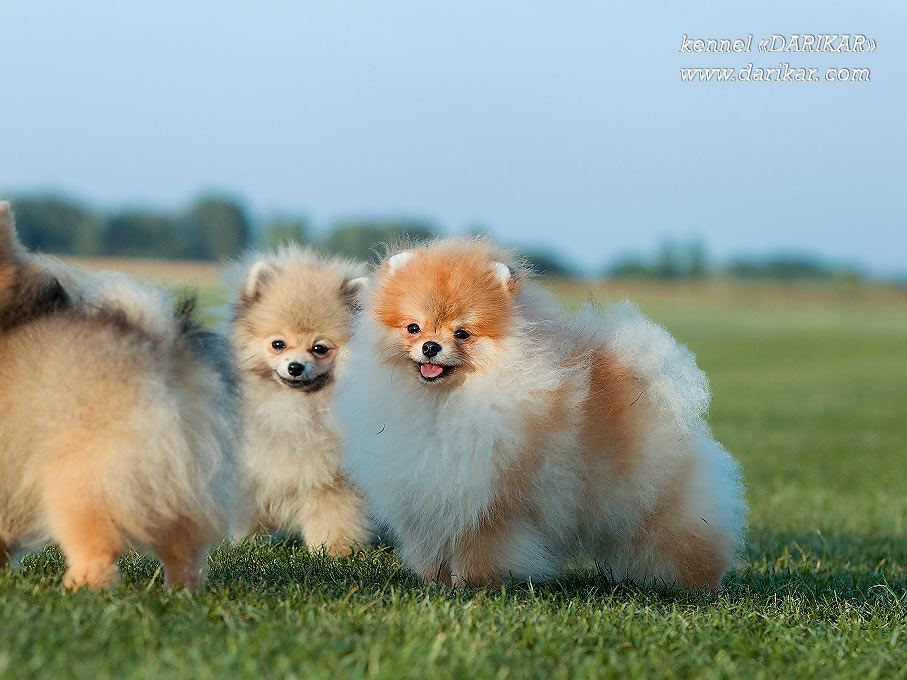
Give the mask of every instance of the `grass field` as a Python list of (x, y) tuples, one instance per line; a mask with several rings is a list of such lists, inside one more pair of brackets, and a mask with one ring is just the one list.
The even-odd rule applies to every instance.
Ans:
[(117, 593), (61, 593), (62, 560), (56, 548), (26, 558), (19, 573), (0, 573), (0, 677), (254, 677), (337, 678), (354, 677), (471, 678), (716, 677), (907, 677), (907, 294), (883, 288), (674, 287), (561, 285), (557, 289), (570, 304), (592, 295), (602, 300), (630, 296), (695, 351), (715, 390), (710, 422), (717, 436), (743, 463), (752, 511), (748, 552), (720, 596), (652, 592), (611, 584), (599, 574), (578, 574), (544, 586), (513, 585), (499, 592), (461, 592), (417, 583), (387, 552), (373, 552), (338, 561), (311, 554), (294, 542), (217, 547), (210, 558), (208, 587), (201, 593), (163, 591), (158, 561), (132, 552), (121, 560), (125, 581)]

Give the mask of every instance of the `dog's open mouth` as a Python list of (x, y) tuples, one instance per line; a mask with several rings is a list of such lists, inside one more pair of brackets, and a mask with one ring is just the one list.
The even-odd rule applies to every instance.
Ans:
[(455, 369), (456, 367), (430, 363), (419, 363), (420, 379), (426, 383), (433, 383), (441, 380)]
[(330, 383), (332, 375), (331, 372), (326, 372), (310, 380), (305, 380), (300, 378), (296, 379), (289, 379), (285, 378), (278, 373), (276, 374), (282, 383), (290, 388), (310, 392), (318, 391)]

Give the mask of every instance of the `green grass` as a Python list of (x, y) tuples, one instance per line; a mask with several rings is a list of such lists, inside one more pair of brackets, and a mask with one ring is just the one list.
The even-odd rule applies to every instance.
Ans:
[(907, 677), (907, 305), (709, 305), (691, 298), (666, 304), (654, 296), (643, 307), (691, 347), (712, 379), (714, 395), (711, 423), (716, 435), (743, 463), (752, 513), (745, 564), (730, 574), (721, 596), (653, 592), (609, 584), (600, 574), (579, 574), (542, 586), (512, 585), (499, 592), (462, 592), (417, 583), (388, 552), (377, 551), (338, 561), (311, 554), (295, 542), (219, 546), (210, 557), (208, 586), (203, 593), (163, 592), (158, 561), (132, 552), (123, 558), (124, 583), (118, 592), (64, 594), (61, 590), (62, 558), (55, 548), (27, 557), (19, 573), (0, 573), (0, 678), (48, 676), (181, 678), (233, 676), (319, 678), (372, 677), (444, 678), (723, 677)]

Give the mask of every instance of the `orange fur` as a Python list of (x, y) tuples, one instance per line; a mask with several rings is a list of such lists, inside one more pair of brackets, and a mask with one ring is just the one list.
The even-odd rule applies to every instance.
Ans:
[(459, 322), (474, 331), (474, 335), (496, 339), (502, 337), (509, 330), (512, 310), (510, 300), (520, 287), (520, 279), (515, 279), (507, 290), (486, 266), (493, 252), (491, 248), (454, 249), (436, 245), (427, 249), (424, 257), (402, 269), (393, 279), (393, 286), (387, 286), (391, 279), (384, 279), (377, 293), (376, 315), (387, 327), (404, 329), (411, 322), (420, 323), (428, 334), (452, 331), (452, 323)]
[(499, 585), (507, 574), (502, 571), (500, 562), (503, 545), (510, 530), (510, 525), (516, 517), (528, 510), (515, 496), (504, 491), (499, 498), (489, 509), (486, 515), (480, 519), (478, 526), (461, 536), (453, 548), (450, 566), (452, 584), (457, 587), (475, 585), (487, 587)]
[[(522, 276), (515, 276), (505, 288), (486, 265), (493, 250), (479, 248), (458, 250), (438, 245), (429, 247), (419, 261), (407, 264), (392, 280), (386, 277), (379, 279), (374, 313), (383, 325), (392, 331), (386, 339), (385, 352), (416, 354), (424, 342), (434, 341), (449, 349), (455, 370), (447, 384), (452, 387), (462, 382), (466, 374), (486, 368), (490, 360), (489, 343), (505, 337), (512, 327), (511, 295), (516, 294), (522, 286)], [(462, 340), (454, 337), (456, 330), (467, 330), (471, 337)], [(417, 324), (421, 330), (416, 333), (408, 333), (409, 324)]]
[(190, 588), (198, 588), (205, 580), (205, 547), (210, 539), (204, 527), (190, 517), (179, 517), (160, 530), (155, 538), (154, 547), (165, 568), (165, 586), (182, 586)]
[(63, 581), (66, 588), (89, 587), (99, 589), (115, 587), (120, 580), (116, 560), (124, 545), (124, 540), (113, 521), (111, 509), (103, 497), (97, 494), (94, 481), (95, 457), (87, 448), (71, 448), (68, 462), (59, 461), (46, 472), (43, 489), (46, 500), (46, 512), (49, 523), (54, 527), (54, 536), (67, 556), (68, 568)]
[(606, 352), (595, 351), (589, 359), (589, 391), (582, 407), (598, 416), (584, 419), (581, 426), (582, 451), (587, 454), (586, 461), (591, 470), (597, 470), (601, 476), (612, 474), (626, 474), (638, 460), (640, 453), (635, 441), (645, 405), (641, 400), (645, 388), (642, 382), (624, 367), (620, 366), (612, 355)]
[(689, 465), (684, 465), (676, 474), (664, 491), (653, 511), (646, 518), (633, 540), (634, 546), (643, 551), (655, 550), (670, 555), (676, 566), (677, 585), (684, 587), (693, 587), (717, 592), (726, 566), (726, 550), (722, 547), (720, 538), (714, 535), (705, 521), (700, 519), (699, 525), (690, 527), (688, 523), (678, 521), (678, 509), (683, 501), (681, 490), (686, 486), (691, 471)]

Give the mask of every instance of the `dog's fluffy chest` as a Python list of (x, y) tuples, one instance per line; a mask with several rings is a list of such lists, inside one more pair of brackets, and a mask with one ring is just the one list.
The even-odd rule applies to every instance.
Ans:
[(513, 415), (506, 407), (506, 402), (493, 399), (472, 399), (422, 400), (386, 395), (381, 405), (366, 412), (367, 416), (355, 424), (356, 432), (348, 438), (347, 461), (356, 481), (367, 493), (380, 516), (395, 526), (417, 526), (420, 533), (431, 534), (442, 540), (474, 526), (494, 501), (501, 470), (523, 445), (523, 434), (513, 424)]
[(246, 401), (244, 408), (245, 436), (243, 461), (249, 474), (261, 482), (268, 480), (270, 486), (313, 487), (331, 483), (336, 475), (339, 464), (339, 439), (331, 421), (328, 407), (329, 403), (322, 395), (301, 394), (279, 386), (275, 386), (264, 395), (260, 392)]

